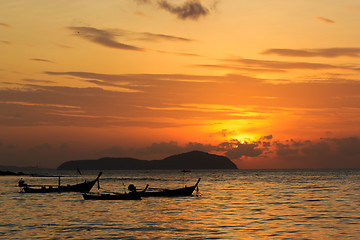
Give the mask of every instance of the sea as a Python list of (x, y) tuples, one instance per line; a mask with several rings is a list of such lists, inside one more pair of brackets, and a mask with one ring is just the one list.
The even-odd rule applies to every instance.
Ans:
[[(81, 193), (20, 193), (17, 186), (20, 176), (0, 176), (0, 239), (139, 239), (327, 239), (360, 239), (360, 169), (327, 169), (325, 170), (194, 170), (185, 173), (179, 170), (168, 170), (104, 171), (100, 179), (100, 189), (95, 185), (91, 192), (126, 192), (128, 184), (134, 184), (139, 190), (149, 184), (151, 188), (179, 188), (185, 185), (192, 187), (200, 177), (199, 190), (189, 197), (151, 197), (140, 200), (84, 200)], [(81, 176), (75, 171), (38, 171), (43, 177), (22, 176), (27, 184), (57, 184), (58, 179), (44, 176), (53, 175), (62, 175), (61, 181), (65, 184), (72, 184), (96, 178), (98, 171), (83, 171)]]

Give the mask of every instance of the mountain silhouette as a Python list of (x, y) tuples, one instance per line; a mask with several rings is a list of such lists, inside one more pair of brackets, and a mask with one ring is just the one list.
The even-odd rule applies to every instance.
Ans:
[(61, 170), (73, 170), (78, 168), (85, 170), (125, 170), (148, 169), (237, 169), (236, 165), (231, 160), (226, 157), (199, 151), (193, 151), (191, 152), (170, 156), (161, 160), (154, 160), (150, 161), (146, 160), (141, 160), (133, 158), (113, 158), (107, 157), (96, 160), (76, 160), (64, 162), (56, 169)]

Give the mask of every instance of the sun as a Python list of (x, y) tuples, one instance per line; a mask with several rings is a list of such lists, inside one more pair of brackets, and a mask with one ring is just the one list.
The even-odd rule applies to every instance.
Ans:
[(250, 142), (256, 141), (257, 137), (249, 134), (242, 134), (240, 135), (235, 135), (231, 136), (232, 139), (237, 141), (241, 144), (252, 143)]

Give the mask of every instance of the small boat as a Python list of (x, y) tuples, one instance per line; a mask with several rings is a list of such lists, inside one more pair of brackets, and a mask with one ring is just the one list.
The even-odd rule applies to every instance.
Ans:
[(187, 196), (191, 196), (195, 189), (197, 188), (201, 178), (199, 178), (195, 185), (190, 187), (186, 187), (177, 189), (165, 189), (158, 191), (147, 191), (149, 185), (146, 185), (145, 189), (139, 192), (136, 191), (136, 187), (132, 184), (130, 184), (128, 188), (131, 191), (128, 193), (85, 193), (83, 195), (84, 200), (139, 200), (143, 197), (172, 197)]
[(99, 194), (93, 193), (84, 193), (83, 196), (84, 200), (141, 200), (141, 197), (143, 193), (147, 190), (149, 185), (146, 185), (145, 189), (140, 192), (138, 192), (136, 191), (136, 187), (132, 184), (130, 184), (128, 188), (131, 191), (128, 193), (97, 193)]
[(201, 178), (199, 178), (195, 185), (190, 187), (185, 186), (184, 188), (174, 189), (165, 189), (158, 191), (148, 191), (140, 193), (142, 197), (168, 197), (187, 196), (191, 196), (194, 191), (198, 186), (199, 182), (200, 182)]
[(60, 177), (62, 176), (58, 176), (59, 180), (57, 186), (47, 185), (29, 185), (25, 183), (22, 179), (19, 182), (19, 187), (21, 188), (20, 192), (29, 193), (40, 193), (61, 192), (80, 192), (85, 193), (90, 191), (97, 181), (99, 184), (99, 179), (102, 174), (102, 172), (100, 172), (95, 180), (89, 181), (85, 181), (82, 183), (77, 184), (73, 185), (60, 185)]
[(140, 194), (124, 193), (105, 194), (98, 194), (84, 193), (83, 196), (84, 200), (141, 200), (141, 198)]

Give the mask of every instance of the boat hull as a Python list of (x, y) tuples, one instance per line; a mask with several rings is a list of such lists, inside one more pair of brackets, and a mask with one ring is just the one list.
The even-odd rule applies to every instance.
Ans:
[(80, 192), (85, 193), (90, 191), (95, 184), (99, 179), (102, 173), (100, 172), (97, 178), (94, 180), (73, 185), (59, 186), (46, 186), (34, 187), (27, 185), (23, 186), (21, 190), (21, 192), (28, 193), (43, 193), (62, 192)]
[(173, 190), (168, 189), (157, 191), (151, 192), (153, 191), (148, 191), (140, 193), (142, 197), (172, 197), (187, 196), (191, 196), (198, 185), (200, 181), (200, 177), (197, 182), (194, 186), (181, 188), (177, 189), (171, 189)]
[(26, 193), (41, 193), (60, 192), (89, 192), (92, 188), (96, 182), (97, 181), (90, 181), (92, 182), (87, 182), (75, 185), (64, 186), (54, 187), (46, 187), (44, 186), (39, 188), (29, 187), (24, 187), (23, 190)]
[(121, 194), (90, 194), (84, 193), (83, 196), (84, 200), (141, 200), (141, 196), (138, 194), (131, 194), (127, 193)]

